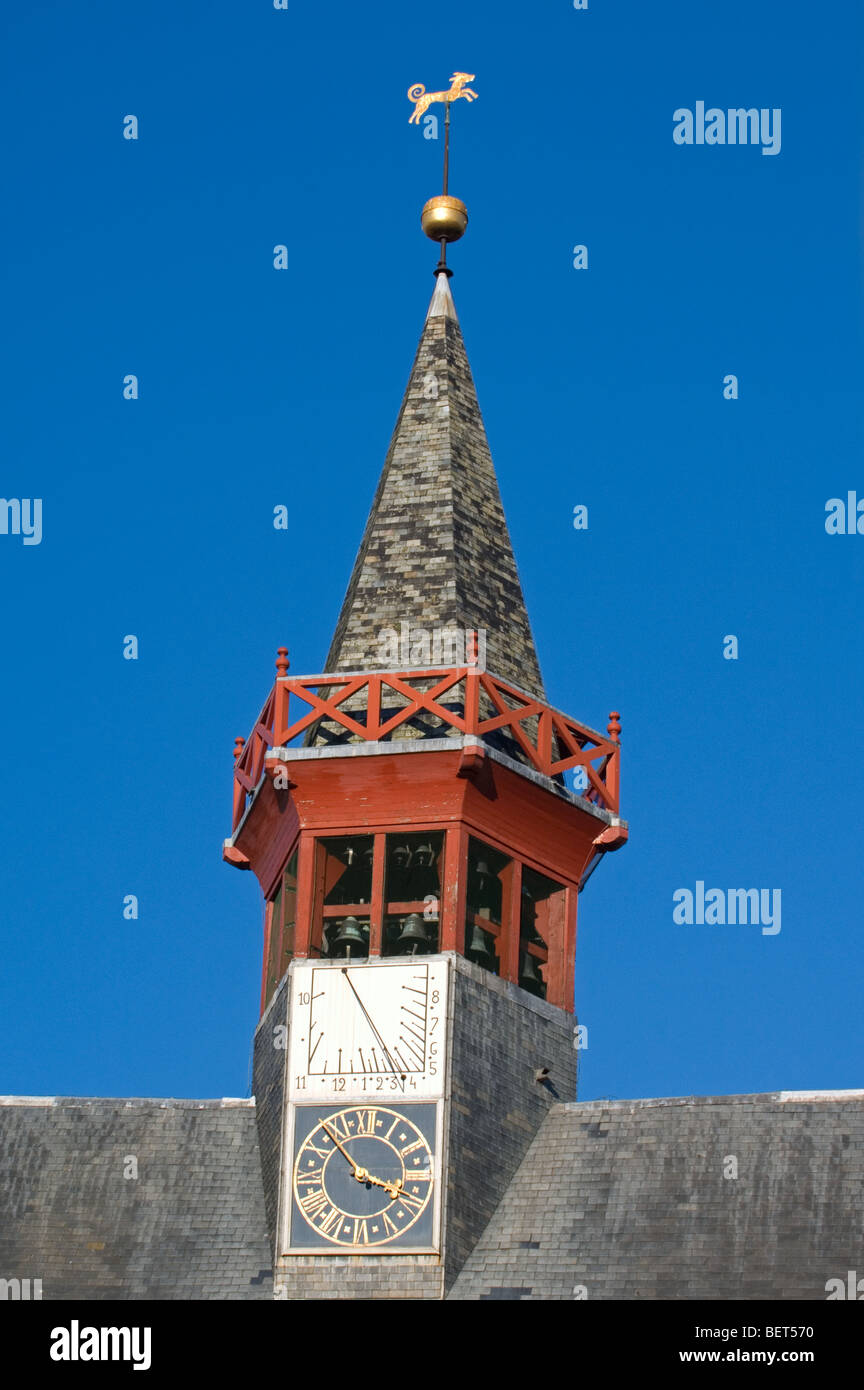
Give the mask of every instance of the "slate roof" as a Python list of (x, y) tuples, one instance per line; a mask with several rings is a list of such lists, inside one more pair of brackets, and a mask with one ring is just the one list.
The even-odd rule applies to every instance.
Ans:
[(447, 277), (440, 274), (432, 298), (400, 412), (328, 656), (327, 672), (375, 670), (394, 665), (381, 657), (380, 631), (407, 623), (414, 628), (486, 629), (487, 669), (538, 696), (544, 695), (537, 657), (486, 434)]
[[(266, 1223), (254, 1101), (44, 1098), (0, 1098), (0, 1279), (42, 1279), (42, 1299), (272, 1299), (272, 1262)], [(134, 1170), (128, 1159), (137, 1160), (137, 1178), (123, 1175)]]
[[(553, 1106), (487, 1228), (447, 1296), (452, 1300), (571, 1301), (578, 1295), (601, 1300), (824, 1300), (826, 1281), (864, 1269), (864, 1091), (578, 1103)], [(43, 1299), (264, 1299), (273, 1298), (254, 1101), (0, 1098), (0, 1279), (41, 1279)], [(138, 1179), (122, 1176), (132, 1155), (138, 1160)], [(730, 1158), (737, 1160), (738, 1178), (730, 1176)]]
[[(604, 1300), (825, 1300), (827, 1281), (864, 1268), (864, 1091), (572, 1103), (552, 1108), (493, 1218), (448, 1295), (453, 1300), (561, 1301), (581, 1297)], [(737, 1159), (737, 1178), (723, 1175), (734, 1170), (728, 1159)]]

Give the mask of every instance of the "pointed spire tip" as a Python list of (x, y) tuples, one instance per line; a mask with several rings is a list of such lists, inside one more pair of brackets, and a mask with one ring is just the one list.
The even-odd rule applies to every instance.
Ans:
[(449, 277), (442, 273), (438, 273), (435, 288), (427, 314), (427, 319), (435, 317), (448, 317), (458, 321), (454, 303), (449, 285)]

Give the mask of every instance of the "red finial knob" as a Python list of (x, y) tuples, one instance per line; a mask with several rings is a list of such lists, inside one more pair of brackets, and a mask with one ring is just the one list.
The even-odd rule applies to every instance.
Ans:
[(288, 649), (284, 646), (277, 649), (277, 657), (276, 664), (277, 674), (279, 678), (286, 676), (289, 668), (288, 653)]
[(610, 712), (610, 721), (607, 727), (607, 731), (611, 740), (616, 743), (620, 741), (621, 726), (620, 719), (620, 714), (616, 711)]
[(238, 761), (245, 745), (246, 740), (241, 736), (237, 736), (235, 739), (234, 756), (235, 763)]

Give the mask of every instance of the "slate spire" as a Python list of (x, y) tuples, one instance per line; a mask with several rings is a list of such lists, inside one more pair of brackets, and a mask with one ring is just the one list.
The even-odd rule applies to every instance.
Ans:
[(439, 273), (407, 387), (328, 656), (326, 671), (378, 670), (395, 664), (386, 657), (380, 634), (385, 630), (452, 628), (486, 630), (486, 669), (542, 698), (545, 693), (488, 442), (446, 273)]

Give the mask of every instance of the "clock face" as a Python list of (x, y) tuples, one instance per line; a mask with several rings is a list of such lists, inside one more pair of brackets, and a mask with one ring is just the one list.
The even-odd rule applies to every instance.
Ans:
[(379, 1100), (437, 1095), (443, 1092), (446, 1019), (447, 961), (430, 957), (402, 961), (355, 965), (342, 961), (325, 964), (299, 964), (293, 968), (289, 1068), (289, 1092), (298, 1103), (315, 1096), (332, 1100), (350, 1095)]
[(379, 1247), (393, 1250), (434, 1251), (437, 1105), (433, 1103), (402, 1105), (397, 1109), (373, 1103), (343, 1106), (299, 1105), (295, 1111), (289, 1248), (323, 1253), (368, 1252)]

